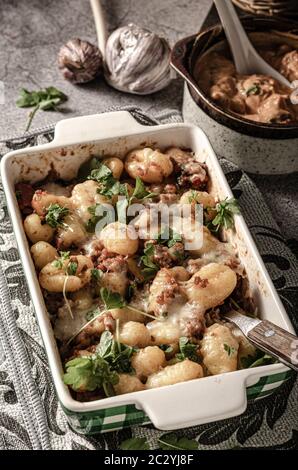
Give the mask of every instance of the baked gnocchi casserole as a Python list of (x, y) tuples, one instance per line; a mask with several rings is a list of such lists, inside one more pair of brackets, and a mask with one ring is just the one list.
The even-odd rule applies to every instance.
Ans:
[[(222, 321), (221, 314), (235, 308), (255, 316), (255, 308), (251, 299), (244, 270), (233, 248), (224, 238), (225, 231), (233, 230), (235, 213), (239, 211), (237, 203), (234, 199), (218, 200), (210, 192), (208, 169), (205, 164), (198, 162), (192, 152), (178, 148), (159, 149), (139, 148), (131, 151), (122, 160), (113, 156), (107, 158), (93, 157), (82, 165), (75, 180), (62, 181), (50, 173), (46, 180), (34, 185), (19, 182), (16, 186), (16, 195), (24, 220), (24, 226), (46, 306), (50, 316), (65, 370), (64, 380), (77, 400), (86, 401), (164, 386), (252, 366), (265, 360), (235, 327)], [(174, 216), (166, 227), (159, 218), (150, 219), (152, 211), (173, 205), (189, 207), (188, 216), (182, 229)], [(189, 247), (189, 240), (197, 230), (195, 213), (200, 206), (203, 218), (202, 243), (194, 248)], [(128, 212), (135, 204), (140, 208), (137, 215)]]

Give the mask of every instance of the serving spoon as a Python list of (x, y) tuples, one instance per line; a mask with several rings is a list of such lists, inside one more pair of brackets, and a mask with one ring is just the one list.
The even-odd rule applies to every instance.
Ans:
[(242, 25), (231, 0), (213, 0), (216, 7), (223, 27), (230, 46), (237, 72), (242, 75), (260, 74), (264, 75), (268, 75), (277, 80), (282, 84), (291, 88), (291, 83), (281, 74), (264, 60), (258, 53), (250, 41)]

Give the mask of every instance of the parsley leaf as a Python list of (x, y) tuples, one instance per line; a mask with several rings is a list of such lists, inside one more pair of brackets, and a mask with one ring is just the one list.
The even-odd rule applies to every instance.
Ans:
[(118, 374), (114, 371), (112, 371), (108, 362), (98, 355), (94, 355), (92, 356), (80, 357), (70, 360), (65, 364), (66, 372), (63, 377), (64, 383), (70, 386), (74, 391), (93, 391), (98, 388), (103, 388), (107, 396), (113, 395), (113, 385), (117, 384), (119, 380)]
[(70, 262), (67, 267), (67, 273), (70, 275), (74, 276), (76, 273), (78, 267), (78, 263), (74, 261), (70, 261)]
[(145, 438), (131, 438), (122, 442), (119, 447), (120, 447), (121, 450), (149, 450), (150, 448)]
[(155, 276), (156, 272), (159, 270), (159, 266), (155, 264), (152, 260), (152, 258), (154, 254), (154, 245), (151, 243), (147, 243), (144, 250), (144, 254), (145, 255), (141, 256), (141, 261), (145, 267), (146, 268), (142, 269), (142, 273), (146, 280), (147, 280)]
[(157, 242), (160, 244), (165, 244), (170, 248), (176, 244), (178, 242), (182, 242), (182, 238), (180, 234), (176, 232), (170, 227), (164, 227), (159, 233), (157, 238)]
[(29, 91), (23, 88), (20, 92), (20, 95), (16, 103), (17, 106), (22, 108), (25, 107), (34, 107), (33, 111), (29, 115), (29, 119), (25, 131), (28, 131), (30, 127), (35, 114), (40, 109), (45, 111), (52, 110), (56, 110), (56, 107), (68, 99), (66, 95), (55, 87), (49, 87), (36, 91)]
[(103, 217), (101, 216), (96, 215), (96, 211), (97, 205), (92, 205), (94, 206), (89, 206), (87, 209), (88, 211), (91, 215), (90, 219), (88, 220), (86, 224), (86, 228), (88, 232), (94, 232), (95, 230), (96, 225), (100, 220)]
[(103, 271), (99, 269), (95, 268), (94, 267), (91, 271), (91, 276), (93, 280), (97, 281), (102, 277), (103, 273)]
[(80, 181), (85, 181), (90, 174), (92, 170), (100, 168), (100, 167), (102, 164), (101, 159), (97, 157), (92, 157), (91, 159), (81, 165), (78, 172), (78, 177)]
[(260, 94), (261, 88), (256, 84), (253, 85), (247, 89), (246, 88), (245, 93), (247, 96), (251, 95), (255, 95)]
[(272, 364), (278, 361), (274, 358), (266, 354), (261, 351), (257, 350), (255, 356), (250, 356), (252, 355), (241, 357), (241, 360), (240, 358), (242, 368), (249, 368)]
[(131, 357), (135, 351), (134, 348), (115, 341), (112, 334), (108, 331), (104, 331), (101, 336), (100, 342), (97, 347), (97, 353), (110, 364), (112, 370), (115, 370), (120, 373), (130, 373), (134, 372), (130, 362)]
[(69, 213), (69, 209), (66, 207), (62, 207), (58, 204), (50, 204), (50, 205), (47, 209), (47, 214), (46, 212), (45, 220), (48, 225), (53, 228), (61, 227), (63, 224), (63, 220)]
[(127, 189), (126, 184), (122, 184), (117, 180), (113, 176), (112, 172), (106, 164), (101, 163), (97, 168), (93, 169), (88, 177), (90, 179), (96, 181), (99, 185), (98, 189), (98, 193), (110, 198), (113, 196), (122, 195), (126, 195)]
[(236, 351), (235, 348), (234, 348), (229, 345), (225, 343), (224, 346), (224, 350), (227, 352), (228, 356), (232, 356), (235, 352)]
[(86, 313), (85, 317), (87, 321), (88, 322), (92, 320), (94, 318), (98, 316), (101, 312), (99, 308), (97, 306), (95, 309), (91, 310), (90, 311)]
[(225, 229), (234, 228), (234, 214), (240, 214), (240, 209), (237, 200), (234, 198), (228, 199), (227, 197), (226, 199), (217, 203), (215, 209), (217, 214), (213, 220), (208, 224), (208, 228), (218, 231), (222, 227)]
[(188, 201), (189, 203), (196, 202), (194, 203), (198, 202), (196, 200), (198, 193), (196, 190), (191, 190), (191, 193), (189, 197), (188, 196)]
[(161, 436), (158, 438), (158, 442), (160, 445), (160, 449), (165, 450), (196, 450), (198, 449), (198, 445), (197, 441), (188, 439), (189, 438), (183, 437), (179, 438), (174, 434), (170, 433)]
[(134, 198), (140, 200), (141, 200), (154, 197), (157, 196), (157, 193), (155, 193), (147, 191), (143, 182), (140, 177), (137, 177), (136, 180), (135, 187), (132, 195), (130, 199), (130, 203)]
[(161, 350), (165, 352), (165, 354), (169, 354), (173, 352), (173, 347), (171, 345), (165, 344), (161, 344), (157, 346), (161, 349)]
[(61, 251), (59, 252), (60, 256), (59, 258), (53, 261), (53, 266), (59, 269), (61, 269), (63, 266), (63, 262), (69, 258), (70, 256), (70, 251), (64, 251), (66, 252)]
[(108, 310), (118, 308), (122, 308), (126, 306), (126, 303), (119, 293), (110, 291), (106, 288), (102, 287), (100, 291), (101, 298), (104, 303), (106, 310)]
[(176, 354), (175, 358), (182, 362), (183, 360), (188, 359), (194, 362), (199, 362), (199, 358), (197, 353), (198, 345), (190, 342), (189, 338), (185, 337), (180, 337), (179, 340), (179, 346), (180, 352)]

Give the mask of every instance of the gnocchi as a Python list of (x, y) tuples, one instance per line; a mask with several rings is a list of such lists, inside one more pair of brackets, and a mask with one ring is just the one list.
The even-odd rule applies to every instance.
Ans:
[(202, 366), (187, 359), (183, 361), (176, 364), (167, 366), (160, 371), (149, 376), (146, 383), (146, 388), (149, 389), (171, 385), (181, 382), (192, 380), (203, 377), (203, 371)]
[(44, 241), (39, 241), (33, 245), (32, 246), (30, 250), (32, 255), (33, 259), (35, 265), (38, 270), (41, 270), (44, 266), (53, 261), (58, 257), (58, 253), (56, 249), (50, 244)]
[(101, 232), (100, 235), (100, 239), (103, 243), (104, 247), (110, 252), (116, 253), (120, 255), (125, 255), (132, 256), (137, 252), (139, 243), (135, 232), (132, 226), (128, 226), (125, 224), (118, 222), (108, 224)]
[(237, 361), (239, 345), (236, 339), (229, 328), (223, 325), (217, 324), (212, 324), (206, 331), (201, 343), (201, 351), (203, 358), (203, 362), (210, 374), (214, 375), (233, 371), (237, 369)]
[[(50, 292), (73, 292), (80, 289), (90, 282), (91, 276), (91, 270), (93, 265), (90, 259), (82, 255), (78, 255), (70, 258), (57, 265), (54, 261), (45, 265), (40, 272), (39, 277), (39, 282), (44, 289)], [(68, 268), (71, 262), (76, 265), (76, 270), (74, 274), (68, 274)]]
[(25, 232), (27, 236), (32, 243), (36, 243), (42, 241), (46, 242), (50, 242), (53, 238), (55, 233), (54, 229), (47, 224), (43, 224), (38, 214), (33, 213), (27, 216), (24, 221), (24, 226)]
[(120, 395), (128, 393), (136, 392), (144, 390), (145, 388), (144, 384), (140, 381), (138, 377), (132, 375), (126, 374), (120, 374), (118, 383), (114, 386), (116, 394)]
[(204, 266), (187, 281), (184, 285), (185, 291), (187, 296), (190, 301), (198, 302), (200, 306), (204, 308), (204, 310), (214, 307), (220, 304), (232, 293), (236, 286), (237, 281), (237, 277), (234, 271), (227, 266), (215, 263), (211, 263), (205, 266)]
[(72, 204), (70, 199), (62, 195), (48, 193), (47, 191), (38, 190), (35, 193), (32, 200), (32, 206), (34, 210), (38, 215), (43, 216), (45, 215), (49, 206), (53, 204), (57, 204), (62, 207), (65, 207), (72, 210)]
[(125, 168), (130, 177), (135, 178), (140, 177), (145, 183), (160, 183), (173, 172), (173, 165), (168, 155), (162, 153), (158, 150), (154, 150), (150, 148), (145, 148), (141, 149), (137, 149), (130, 152), (127, 156), (125, 162)]
[(137, 376), (142, 379), (146, 378), (150, 375), (157, 372), (161, 369), (166, 365), (166, 361), (165, 354), (159, 347), (155, 346), (147, 346), (147, 347), (136, 352), (133, 357), (131, 362)]
[(81, 244), (85, 241), (87, 237), (87, 233), (84, 226), (79, 218), (75, 214), (71, 214), (64, 217), (63, 225), (58, 227), (57, 232), (57, 237), (59, 244), (59, 248), (66, 249), (73, 245), (79, 246)]
[(183, 193), (180, 199), (180, 204), (189, 204), (194, 203), (201, 204), (204, 208), (205, 209), (211, 207), (215, 207), (215, 200), (213, 196), (207, 192), (205, 191), (198, 191), (190, 190), (184, 193)]
[[(47, 307), (51, 315), (54, 331), (65, 367), (64, 381), (75, 393), (76, 399), (81, 401), (136, 392), (198, 379), (205, 376), (230, 372), (243, 367), (243, 358), (256, 355), (256, 350), (236, 328), (221, 321), (220, 316), (237, 301), (241, 308), (249, 304), (250, 294), (245, 272), (232, 245), (225, 241), (225, 223), (219, 222), (221, 230), (213, 231), (215, 221), (226, 218), (232, 226), (232, 212), (225, 216), (225, 207), (230, 207), (210, 192), (208, 169), (191, 151), (176, 148), (156, 149), (145, 147), (132, 150), (119, 158), (112, 155), (85, 161), (77, 179), (66, 183), (46, 181), (32, 185), (20, 183), (15, 188), (21, 195), (19, 206), (24, 218), (24, 228)], [(125, 219), (119, 209), (126, 206), (132, 209), (135, 203), (142, 205), (137, 217)], [(115, 215), (99, 230), (106, 218), (99, 215), (97, 210), (108, 203)], [(197, 217), (196, 204), (202, 204), (204, 222), (203, 226)], [(177, 204), (178, 212), (170, 212), (171, 204)], [(169, 213), (167, 222), (160, 216)], [(187, 214), (181, 211), (186, 203)], [(71, 367), (76, 367), (74, 375)]]
[(130, 346), (134, 347), (143, 348), (149, 345), (151, 341), (151, 337), (150, 332), (144, 324), (137, 322), (131, 321), (127, 321), (129, 322), (124, 323), (120, 331), (120, 341)]
[(121, 159), (115, 157), (111, 157), (103, 160), (103, 164), (105, 164), (112, 172), (114, 178), (118, 180), (119, 180), (122, 174), (124, 167), (124, 165)]
[(72, 205), (75, 209), (76, 212), (83, 223), (87, 223), (91, 216), (89, 208), (98, 204), (104, 204), (109, 202), (108, 198), (105, 197), (97, 192), (98, 188), (98, 184), (93, 180), (89, 180), (82, 183), (75, 185), (73, 189), (71, 199)]

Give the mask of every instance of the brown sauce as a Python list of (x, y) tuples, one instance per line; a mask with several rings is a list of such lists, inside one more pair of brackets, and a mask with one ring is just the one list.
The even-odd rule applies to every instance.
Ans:
[[(290, 99), (293, 89), (283, 85), (273, 78), (266, 75), (241, 75), (237, 73), (234, 63), (222, 52), (211, 52), (204, 55), (197, 64), (195, 76), (202, 91), (226, 111), (231, 111), (240, 115), (247, 119), (259, 122), (268, 123), (288, 124), (298, 122), (298, 105), (293, 104)], [(259, 51), (263, 58), (291, 82), (298, 80), (298, 51), (287, 45), (282, 45), (273, 50), (263, 49)]]

